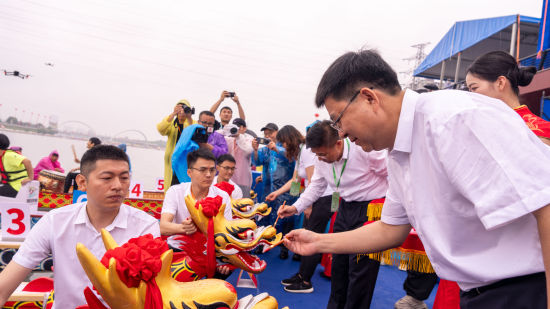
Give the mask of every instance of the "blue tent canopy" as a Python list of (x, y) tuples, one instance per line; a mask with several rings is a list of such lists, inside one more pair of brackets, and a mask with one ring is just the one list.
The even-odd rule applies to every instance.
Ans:
[[(467, 67), (479, 56), (487, 52), (497, 50), (502, 50), (509, 51), (512, 38), (513, 26), (517, 21), (518, 15), (507, 16), (456, 22), (414, 72), (414, 76), (433, 78), (438, 79), (440, 78), (443, 61), (445, 61), (444, 79), (450, 80), (454, 80), (455, 76), (456, 67), (458, 60), (458, 54), (460, 51), (460, 65), (458, 75), (459, 80), (464, 80)], [(519, 24), (520, 34), (518, 39), (520, 43), (519, 54), (519, 58), (536, 53), (537, 47), (539, 25), (540, 19), (537, 18), (519, 15), (520, 22)]]

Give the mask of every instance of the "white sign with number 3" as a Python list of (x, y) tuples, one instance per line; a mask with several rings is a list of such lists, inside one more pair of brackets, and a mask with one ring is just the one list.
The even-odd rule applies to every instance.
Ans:
[(30, 220), (30, 206), (26, 203), (4, 203), (0, 206), (1, 226), (1, 239), (7, 241), (9, 240), (14, 241), (21, 241), (25, 239), (31, 227)]

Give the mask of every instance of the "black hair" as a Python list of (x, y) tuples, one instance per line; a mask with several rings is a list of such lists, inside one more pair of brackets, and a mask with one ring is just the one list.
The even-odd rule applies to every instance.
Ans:
[(375, 50), (361, 50), (356, 52), (349, 52), (341, 56), (333, 62), (324, 74), (318, 86), (315, 101), (316, 107), (322, 107), (326, 99), (331, 96), (336, 100), (350, 99), (356, 91), (365, 86), (382, 90), (392, 95), (396, 95), (401, 89), (396, 73), (382, 58)]
[(108, 160), (123, 161), (129, 164), (129, 159), (125, 152), (119, 148), (115, 146), (109, 145), (98, 145), (93, 147), (86, 151), (82, 157), (80, 164), (80, 170), (82, 175), (87, 176), (95, 169), (96, 162), (99, 160)]
[(285, 152), (285, 156), (288, 160), (293, 161), (297, 160), (300, 152), (300, 146), (306, 141), (302, 135), (294, 126), (290, 125), (284, 125), (277, 133), (276, 138), (278, 142), (282, 143), (286, 143)]
[(308, 130), (305, 140), (306, 140), (306, 145), (308, 148), (331, 147), (340, 139), (337, 129), (332, 128), (330, 120), (324, 120), (316, 123)]
[(93, 144), (95, 145), (93, 146), (96, 146), (101, 144), (101, 140), (98, 138), (96, 137), (92, 137), (88, 140)]
[(0, 132), (0, 150), (7, 150), (10, 144), (10, 141), (8, 137), (4, 134), (1, 134)]
[(210, 117), (215, 117), (215, 115), (211, 112), (206, 110), (201, 112), (200, 111), (199, 118), (203, 115), (212, 116)]
[(527, 67), (519, 67), (514, 57), (503, 51), (492, 51), (477, 58), (470, 66), (467, 70), (467, 73), (470, 73), (482, 79), (492, 82), (496, 81), (500, 75), (507, 78), (510, 82), (512, 89), (516, 95), (519, 95), (519, 86), (527, 86), (532, 80), (537, 71), (535, 67), (531, 66)]
[(202, 148), (200, 148), (196, 150), (191, 152), (187, 155), (187, 164), (188, 168), (192, 168), (196, 161), (200, 158), (210, 161), (216, 162), (216, 158), (213, 153), (209, 150)]
[(234, 157), (230, 154), (226, 153), (227, 154), (220, 155), (217, 159), (217, 165), (219, 165), (226, 161), (233, 162), (231, 163), (236, 163), (236, 161)]
[(232, 113), (233, 111), (230, 107), (226, 106), (222, 107), (220, 110), (220, 114), (221, 112), (222, 111), (226, 109), (231, 111)]

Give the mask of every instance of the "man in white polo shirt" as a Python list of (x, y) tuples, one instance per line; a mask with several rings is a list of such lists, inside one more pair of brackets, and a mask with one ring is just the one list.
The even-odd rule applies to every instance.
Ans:
[(240, 186), (231, 179), (233, 176), (237, 167), (236, 166), (236, 161), (234, 157), (230, 154), (223, 154), (217, 158), (217, 163), (216, 168), (218, 172), (218, 175), (214, 177), (213, 182), (214, 185), (221, 182), (227, 182), (232, 185), (233, 185), (234, 189), (231, 195), (231, 199), (239, 199), (243, 198), (243, 192)]
[(376, 52), (365, 50), (345, 54), (335, 61), (325, 73), (319, 85), (316, 100), (317, 106), (325, 106), (334, 124), (340, 131), (367, 151), (390, 149), (388, 164), (389, 188), (380, 221), (350, 232), (322, 235), (302, 230), (287, 235), (286, 245), (302, 254), (317, 252), (349, 253), (354, 252), (374, 252), (398, 246), (404, 241), (412, 226), (416, 229), (436, 273), (442, 278), (457, 282), (461, 289), (461, 308), (547, 308), (548, 269), (550, 264), (550, 151), (525, 124), (521, 118), (502, 101), (477, 94), (460, 91), (441, 91), (423, 94), (401, 89), (394, 71)]
[[(370, 201), (384, 197), (388, 188), (386, 164), (387, 151), (383, 151), (367, 153), (347, 139), (340, 139), (337, 131), (331, 127), (330, 121), (325, 120), (314, 124), (307, 133), (306, 144), (319, 159), (315, 164), (314, 170), (311, 182), (293, 205), (279, 208), (278, 213), (282, 218), (302, 212), (316, 201), (323, 195), (328, 185), (333, 191), (331, 205), (332, 212), (338, 211), (334, 226), (334, 232), (348, 231), (362, 226), (367, 220), (367, 211)], [(379, 261), (373, 260), (364, 255), (335, 254), (332, 258), (331, 285), (331, 293), (327, 308), (369, 308), (371, 301), (380, 265)], [(304, 292), (312, 288), (311, 282), (304, 282), (300, 276), (294, 283), (291, 278), (282, 282), (287, 285), (284, 289), (289, 292)]]
[(155, 237), (159, 237), (159, 226), (156, 219), (142, 211), (121, 203), (128, 194), (130, 182), (129, 164), (127, 155), (117, 147), (99, 145), (87, 151), (81, 159), (81, 173), (76, 177), (79, 187), (87, 191), (87, 202), (75, 204), (53, 210), (40, 219), (30, 232), (25, 241), (12, 260), (0, 274), (0, 307), (37, 264), (51, 253), (53, 255), (55, 300), (53, 308), (74, 308), (86, 303), (83, 292), (86, 286), (93, 287), (76, 257), (76, 242), (83, 243), (100, 260), (106, 252), (100, 232), (103, 228), (109, 231), (118, 244), (125, 244), (129, 239), (150, 233)]
[(187, 158), (188, 172), (191, 182), (179, 184), (171, 187), (167, 192), (164, 200), (160, 222), (160, 230), (162, 235), (170, 235), (181, 234), (190, 235), (197, 231), (197, 228), (191, 219), (189, 212), (185, 203), (185, 196), (190, 195), (197, 201), (207, 197), (221, 196), (225, 205), (224, 217), (228, 220), (232, 220), (232, 214), (230, 198), (226, 192), (212, 185), (216, 169), (215, 158), (211, 151), (204, 149), (198, 149), (188, 154)]

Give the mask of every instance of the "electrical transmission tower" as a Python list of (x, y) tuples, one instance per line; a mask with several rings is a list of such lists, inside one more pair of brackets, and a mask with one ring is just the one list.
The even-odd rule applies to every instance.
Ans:
[(426, 43), (421, 43), (413, 45), (411, 47), (416, 49), (416, 53), (414, 56), (407, 58), (402, 59), (409, 62), (413, 61), (415, 63), (414, 64), (413, 68), (407, 71), (400, 72), (400, 73), (405, 74), (412, 78), (412, 79), (408, 87), (415, 90), (418, 88), (418, 80), (417, 78), (413, 76), (414, 69), (416, 69), (422, 62), (426, 56), (425, 49), (425, 47), (431, 42), (424, 42)]

